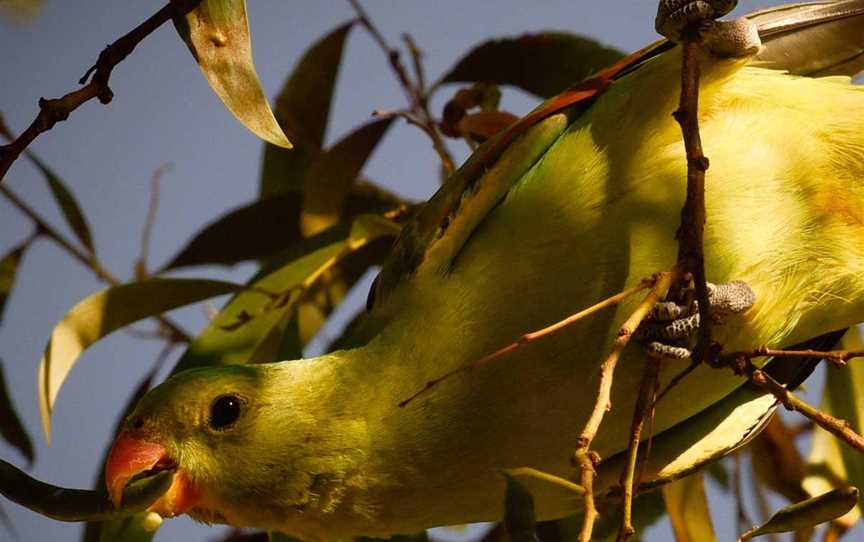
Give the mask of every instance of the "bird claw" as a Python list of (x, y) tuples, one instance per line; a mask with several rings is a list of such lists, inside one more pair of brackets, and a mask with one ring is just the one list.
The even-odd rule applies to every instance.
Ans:
[(741, 57), (755, 54), (762, 47), (756, 24), (744, 17), (733, 21), (719, 21), (715, 20), (733, 11), (737, 4), (737, 0), (660, 0), (655, 21), (655, 30), (673, 42), (680, 42), (685, 28), (695, 27), (704, 45), (715, 55), (721, 57)]
[[(661, 301), (654, 306), (646, 319), (636, 331), (634, 339), (642, 344), (648, 354), (656, 358), (685, 359), (691, 355), (691, 350), (696, 338), (700, 324), (698, 302), (692, 299), (693, 289), (683, 292), (684, 301), (680, 303), (675, 301)], [(746, 311), (754, 304), (756, 298), (752, 289), (743, 280), (719, 284), (707, 284), (712, 317), (715, 323), (720, 324), (726, 316)]]

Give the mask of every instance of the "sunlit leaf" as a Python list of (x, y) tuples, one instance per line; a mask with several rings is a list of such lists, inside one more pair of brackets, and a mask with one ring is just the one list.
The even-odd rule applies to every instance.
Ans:
[(783, 508), (774, 514), (766, 523), (751, 530), (741, 536), (740, 540), (745, 541), (755, 537), (771, 533), (789, 532), (812, 527), (837, 518), (843, 516), (857, 504), (859, 493), (858, 489), (853, 487), (844, 487)]
[(302, 190), (305, 170), (322, 149), (336, 80), (344, 49), (345, 38), (353, 25), (353, 21), (339, 26), (309, 48), (295, 67), (276, 99), (275, 116), (282, 129), (291, 136), (296, 147), (290, 152), (272, 145), (265, 145), (261, 171), (261, 198), (265, 199), (290, 192)]
[[(249, 260), (268, 259), (296, 245), (303, 239), (300, 230), (300, 218), (302, 203), (302, 194), (290, 193), (285, 195), (258, 201), (231, 211), (203, 228), (161, 271), (189, 266), (214, 264), (231, 265)], [(398, 197), (370, 183), (362, 182), (354, 185), (344, 207), (342, 215), (345, 220), (361, 214), (378, 214), (406, 205)]]
[(513, 85), (539, 96), (548, 97), (555, 95), (601, 69), (612, 64), (624, 56), (622, 52), (602, 45), (593, 40), (568, 33), (544, 32), (488, 41), (474, 48), (464, 57), (441, 79), (441, 83), (460, 82), (480, 82)]
[(254, 66), (245, 0), (204, 0), (182, 19), (175, 19), (175, 27), (195, 58), (213, 90), (239, 121), (263, 140), (283, 148), (291, 148), (291, 143), (276, 120), (263, 91)]
[(154, 316), (170, 310), (241, 289), (238, 285), (221, 281), (194, 279), (154, 279), (107, 288), (89, 296), (77, 304), (54, 329), (39, 365), (38, 384), (40, 409), (46, 439), (50, 440), (50, 418), (59, 390), (75, 363), (86, 348), (116, 330), (142, 319)]
[(136, 513), (146, 509), (169, 489), (173, 479), (173, 472), (165, 471), (129, 484), (124, 490), (121, 509), (116, 509), (110, 500), (106, 491), (96, 491), (64, 488), (55, 486), (36, 480), (7, 462), (0, 459), (0, 494), (12, 501), (35, 512), (60, 521), (88, 521), (103, 520)]
[(227, 304), (205, 330), (195, 339), (179, 362), (175, 371), (201, 366), (281, 360), (299, 357), (299, 337), (293, 344), (295, 351), (286, 350), (286, 334), (298, 304), (308, 292), (327, 285), (331, 272), (363, 251), (390, 244), (400, 228), (386, 219), (371, 215), (359, 217), (350, 225), (342, 224), (305, 241), (295, 249), (302, 255), (285, 256), (280, 263), (273, 263), (271, 269), (250, 281), (250, 287), (278, 294), (278, 298), (274, 300), (250, 290), (240, 293)]
[(304, 184), (304, 200), (301, 221), (301, 228), (305, 236), (313, 235), (337, 223), (353, 185), (367, 161), (391, 124), (393, 119), (382, 119), (365, 124), (349, 134), (313, 161), (306, 173)]
[(0, 259), (0, 323), (2, 323), (5, 305), (12, 292), (18, 268), (25, 252), (29, 245), (29, 241), (26, 241), (13, 249)]
[(21, 21), (28, 22), (38, 17), (45, 5), (45, 0), (2, 0), (0, 3), (0, 14), (10, 15)]
[(708, 506), (702, 471), (672, 482), (663, 486), (662, 493), (675, 536), (677, 542), (707, 542), (716, 540)]
[(511, 542), (538, 542), (536, 531), (536, 523), (533, 498), (528, 490), (513, 478), (505, 474), (507, 483), (506, 490), (504, 523)]
[(17, 413), (12, 403), (10, 394), (6, 384), (2, 363), (0, 363), (0, 435), (11, 445), (20, 451), (23, 456), (32, 464), (34, 457), (34, 453), (32, 441)]

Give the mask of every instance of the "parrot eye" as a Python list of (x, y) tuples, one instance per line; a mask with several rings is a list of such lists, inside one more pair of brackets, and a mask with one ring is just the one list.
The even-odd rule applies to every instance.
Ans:
[(242, 403), (241, 399), (234, 395), (224, 395), (215, 399), (211, 406), (209, 424), (214, 429), (224, 429), (236, 422), (240, 416), (241, 412)]

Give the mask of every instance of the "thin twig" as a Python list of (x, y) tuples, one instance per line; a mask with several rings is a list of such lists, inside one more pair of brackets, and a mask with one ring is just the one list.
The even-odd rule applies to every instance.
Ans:
[(593, 495), (593, 462), (589, 448), (598, 431), (604, 416), (611, 408), (611, 390), (616, 365), (624, 348), (628, 343), (634, 332), (656, 303), (665, 296), (672, 283), (679, 279), (680, 272), (676, 266), (671, 271), (658, 273), (655, 277), (652, 289), (621, 327), (610, 353), (601, 365), (597, 396), (592, 413), (578, 439), (577, 446), (572, 458), (572, 463), (582, 469), (581, 483), (586, 490), (584, 502), (584, 515), (582, 531), (579, 538), (579, 542), (590, 542), (593, 529), (593, 523), (597, 516)]
[(711, 319), (704, 264), (703, 235), (706, 220), (705, 199), (705, 173), (710, 163), (703, 153), (698, 123), (698, 105), (700, 72), (699, 59), (700, 49), (698, 31), (695, 27), (683, 32), (680, 105), (673, 115), (681, 128), (687, 160), (687, 181), (686, 200), (681, 212), (681, 222), (677, 235), (679, 242), (678, 264), (685, 273), (691, 273), (695, 282), (696, 296), (699, 303), (700, 324), (697, 344), (693, 351), (692, 359), (698, 362), (705, 360), (712, 346)]
[(603, 309), (617, 305), (631, 296), (656, 284), (656, 276), (647, 279), (643, 279), (638, 285), (623, 291), (547, 327), (536, 331), (524, 334), (512, 343), (467, 365), (460, 366), (434, 379), (427, 382), (423, 388), (408, 398), (399, 403), (399, 407), (404, 407), (439, 384), (455, 375), (477, 369), (511, 353), (524, 345), (534, 342), (574, 324), (578, 321)]
[(720, 359), (720, 365), (723, 366), (731, 365), (737, 360), (743, 359), (748, 361), (754, 358), (762, 357), (785, 358), (815, 358), (824, 359), (830, 362), (837, 367), (843, 368), (848, 361), (854, 358), (864, 357), (864, 351), (837, 350), (833, 351), (801, 350), (783, 350), (771, 349), (763, 346), (751, 351), (743, 352), (736, 352), (728, 354), (723, 354)]
[(565, 490), (581, 496), (585, 494), (585, 489), (581, 486), (567, 479), (529, 467), (520, 467), (522, 468), (508, 469), (504, 473), (514, 477), (522, 477), (535, 479), (560, 487)]
[[(94, 255), (85, 252), (74, 245), (55, 229), (21, 198), (17, 195), (7, 186), (0, 184), (0, 194), (34, 222), (40, 233), (51, 239), (75, 259), (95, 274), (101, 281), (113, 286), (119, 285), (123, 282), (104, 268)], [(172, 321), (164, 316), (156, 317), (168, 334), (169, 340), (175, 342), (187, 342), (191, 340), (188, 334)]]
[(799, 412), (822, 428), (831, 433), (857, 451), (864, 454), (864, 438), (854, 430), (846, 420), (836, 418), (814, 407), (796, 396), (768, 374), (747, 361), (745, 371), (748, 375), (750, 382), (774, 395), (787, 410)]
[(150, 241), (158, 210), (160, 194), (160, 184), (162, 176), (172, 169), (172, 165), (167, 163), (158, 167), (154, 172), (151, 179), (151, 189), (150, 198), (145, 223), (142, 230), (140, 251), (138, 261), (136, 262), (135, 269), (138, 280), (145, 280), (150, 276), (147, 270), (147, 264), (149, 253)]
[(660, 360), (649, 356), (643, 369), (643, 374), (631, 424), (630, 437), (626, 467), (622, 473), (620, 480), (622, 491), (622, 515), (616, 542), (625, 542), (635, 531), (632, 525), (632, 503), (634, 495), (634, 488), (637, 484), (635, 473), (637, 464), (639, 445), (646, 415), (653, 407), (653, 396), (656, 391), (660, 368)]
[(410, 105), (410, 110), (417, 126), (421, 127), (430, 138), (445, 171), (449, 174), (455, 171), (455, 164), (439, 131), (438, 126), (428, 108), (428, 94), (425, 84), (420, 52), (410, 35), (404, 34), (403, 38), (412, 57), (416, 78), (416, 82), (412, 80), (402, 62), (399, 51), (389, 45), (383, 35), (374, 24), (358, 0), (347, 0), (357, 13), (357, 18), (387, 57), (389, 62)]
[(67, 119), (71, 113), (88, 101), (97, 97), (102, 104), (109, 104), (113, 98), (113, 93), (109, 86), (109, 81), (113, 68), (125, 59), (135, 48), (138, 44), (163, 24), (171, 20), (173, 16), (187, 13), (196, 7), (201, 0), (180, 0), (170, 2), (142, 23), (107, 47), (101, 52), (95, 65), (88, 70), (79, 82), (83, 87), (55, 99), (39, 98), (39, 112), (28, 128), (9, 144), (0, 146), (0, 183), (4, 178), (10, 167), (25, 149), (41, 134), (52, 129), (56, 123)]

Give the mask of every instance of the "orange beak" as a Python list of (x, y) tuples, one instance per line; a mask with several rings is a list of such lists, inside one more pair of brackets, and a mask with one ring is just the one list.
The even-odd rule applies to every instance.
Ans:
[[(121, 505), (123, 492), (128, 483), (138, 476), (151, 471), (163, 470), (176, 467), (163, 446), (157, 443), (147, 441), (128, 431), (122, 431), (115, 441), (106, 463), (105, 474), (107, 489), (112, 502), (117, 508)], [(179, 515), (194, 507), (200, 500), (200, 494), (184, 472), (178, 470), (174, 476), (172, 484), (168, 491), (147, 509), (166, 517)]]

